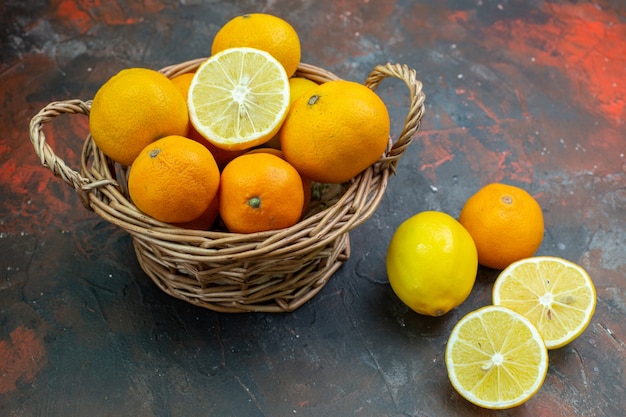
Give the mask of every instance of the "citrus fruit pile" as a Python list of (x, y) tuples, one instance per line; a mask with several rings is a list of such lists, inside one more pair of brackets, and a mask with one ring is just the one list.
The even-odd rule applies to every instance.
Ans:
[[(160, 72), (144, 68), (128, 68), (111, 77), (97, 92), (92, 103), (89, 121), (93, 142), (112, 160), (129, 168), (128, 193), (139, 210), (155, 219), (182, 227), (209, 230), (219, 217), (226, 229), (234, 233), (252, 233), (291, 227), (305, 215), (314, 183), (340, 184), (349, 181), (383, 156), (390, 134), (390, 117), (382, 100), (368, 87), (344, 79), (320, 84), (297, 75), (302, 52), (297, 32), (288, 22), (274, 15), (256, 13), (237, 17), (224, 24), (214, 37), (210, 55), (195, 71), (168, 78)], [(429, 211), (416, 214), (398, 226), (387, 248), (386, 265), (390, 286), (401, 301), (420, 315), (442, 316), (462, 304), (472, 292), (479, 265), (501, 270), (493, 286), (492, 304), (467, 313), (454, 327), (446, 344), (445, 361), (452, 386), (467, 400), (482, 407), (497, 409), (514, 407), (527, 401), (542, 387), (548, 368), (548, 350), (564, 346), (579, 336), (589, 324), (596, 305), (595, 287), (585, 269), (559, 257), (533, 256), (543, 241), (544, 225), (541, 207), (531, 195), (519, 187), (497, 183), (485, 186), (467, 200), (457, 220), (444, 212)]]
[(294, 225), (305, 215), (314, 183), (340, 184), (349, 181), (378, 160), (384, 153), (389, 140), (390, 122), (386, 107), (378, 95), (364, 85), (342, 79), (319, 84), (296, 74), (301, 58), (301, 45), (297, 32), (287, 21), (269, 14), (257, 13), (235, 17), (220, 28), (213, 39), (210, 56), (192, 73), (179, 74), (170, 79), (158, 71), (145, 68), (131, 68), (120, 71), (101, 86), (94, 97), (89, 120), (91, 136), (100, 150), (112, 160), (129, 167), (128, 186), (130, 198), (139, 210), (157, 220), (183, 227), (209, 229), (221, 218), (220, 225), (235, 233), (251, 233), (279, 229)]
[(475, 282), (478, 265), (501, 270), (492, 288), (492, 304), (467, 313), (453, 328), (446, 345), (445, 360), (450, 382), (460, 395), (476, 405), (491, 409), (505, 409), (517, 406), (529, 400), (542, 386), (548, 370), (548, 351), (565, 346), (581, 335), (590, 323), (596, 304), (595, 287), (587, 272), (579, 265), (558, 257), (533, 256), (543, 240), (544, 224), (541, 208), (535, 199), (523, 189), (510, 185), (495, 183), (483, 187), (465, 202), (458, 221), (446, 213), (431, 211), (421, 212), (404, 221), (396, 230), (389, 244), (386, 259), (388, 278), (392, 289), (401, 301), (417, 313), (433, 316), (440, 316), (457, 307), (467, 299)]

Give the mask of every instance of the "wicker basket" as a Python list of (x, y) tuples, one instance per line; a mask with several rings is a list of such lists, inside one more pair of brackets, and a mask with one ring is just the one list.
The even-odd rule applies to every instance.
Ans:
[[(137, 258), (142, 269), (165, 293), (198, 306), (221, 312), (288, 312), (297, 309), (320, 291), (334, 273), (350, 257), (349, 231), (364, 222), (374, 213), (382, 198), (390, 175), (394, 173), (397, 163), (419, 128), (424, 111), (424, 96), (421, 83), (416, 80), (415, 71), (403, 65), (388, 64), (375, 67), (364, 83), (373, 90), (387, 77), (399, 78), (409, 87), (410, 99), (408, 115), (397, 140), (390, 139), (388, 148), (379, 161), (346, 184), (325, 188), (318, 201), (313, 201), (305, 218), (292, 227), (273, 231), (248, 234), (183, 229), (160, 222), (140, 212), (129, 199), (126, 187), (127, 168), (111, 161), (95, 145), (90, 135), (85, 139), (82, 151), (80, 172), (70, 169), (45, 141), (44, 125), (63, 113), (89, 115), (91, 101), (72, 100), (49, 103), (30, 122), (30, 138), (41, 163), (74, 188), (85, 205), (107, 221), (125, 230), (131, 235)], [(302, 63), (296, 74), (320, 83), (339, 78), (328, 71)], [(164, 68), (160, 71), (170, 77), (195, 70), (206, 58), (201, 58)]]

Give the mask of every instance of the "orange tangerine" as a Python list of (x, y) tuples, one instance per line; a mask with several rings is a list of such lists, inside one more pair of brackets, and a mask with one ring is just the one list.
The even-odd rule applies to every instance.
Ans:
[(301, 46), (297, 32), (288, 22), (281, 18), (273, 15), (261, 13), (253, 13), (235, 17), (222, 26), (216, 34), (213, 41), (211, 52), (214, 55), (226, 49), (236, 47), (249, 47), (266, 51), (276, 58), (283, 66), (289, 78), (294, 74), (300, 62), (301, 56)]
[(279, 229), (291, 226), (297, 223), (301, 216), (304, 202), (304, 194), (302, 182), (300, 175), (290, 164), (278, 156), (265, 152), (245, 154), (234, 159), (223, 169), (219, 194), (220, 215), (226, 226), (231, 232), (242, 233), (249, 233)]
[(161, 221), (171, 223), (181, 223), (191, 221), (201, 216), (208, 208), (218, 191), (220, 180), (220, 172), (212, 155), (205, 147), (190, 139), (174, 135), (163, 138), (151, 143), (142, 150), (131, 166), (128, 181), (128, 186), (130, 197), (139, 210)]
[(89, 117), (90, 132), (96, 145), (109, 157), (120, 164), (130, 166), (139, 153), (151, 142), (169, 135), (186, 135), (189, 121), (186, 103), (173, 82), (158, 71), (144, 68), (131, 68), (120, 71), (101, 86), (94, 97)]
[(388, 143), (390, 128), (389, 114), (385, 105), (378, 95), (364, 85), (349, 81), (339, 80), (324, 83), (310, 90), (298, 98), (292, 105), (280, 130), (280, 145), (286, 159), (304, 176), (321, 183), (341, 183), (351, 179), (378, 160), (383, 154)]
[(537, 201), (527, 191), (515, 186), (498, 183), (492, 183), (482, 188), (467, 200), (460, 214), (459, 221), (467, 229), (474, 240), (478, 251), (478, 260), (481, 265), (496, 269), (503, 269), (515, 261), (532, 256), (540, 246), (544, 235), (544, 224), (542, 211)]

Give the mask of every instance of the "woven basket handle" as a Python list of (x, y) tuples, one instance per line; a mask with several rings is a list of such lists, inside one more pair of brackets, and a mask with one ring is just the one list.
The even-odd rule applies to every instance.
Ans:
[(77, 99), (53, 102), (48, 104), (33, 117), (30, 122), (30, 139), (39, 158), (42, 165), (50, 169), (54, 174), (62, 179), (76, 190), (85, 206), (89, 207), (87, 192), (90, 189), (103, 184), (99, 184), (92, 183), (75, 170), (67, 166), (63, 159), (57, 156), (46, 140), (43, 130), (45, 124), (53, 120), (54, 118), (63, 114), (79, 114), (88, 115), (90, 111), (91, 101), (86, 102)]
[(388, 151), (379, 161), (390, 166), (395, 170), (398, 161), (406, 149), (412, 142), (413, 136), (420, 126), (425, 110), (425, 95), (422, 90), (422, 83), (416, 79), (416, 72), (405, 65), (388, 63), (384, 65), (378, 65), (374, 68), (365, 81), (365, 85), (374, 91), (385, 78), (390, 77), (398, 78), (404, 82), (409, 89), (410, 101), (408, 112), (403, 129)]

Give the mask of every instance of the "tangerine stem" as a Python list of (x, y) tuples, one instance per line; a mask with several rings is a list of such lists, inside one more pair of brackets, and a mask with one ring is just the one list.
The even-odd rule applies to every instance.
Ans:
[(260, 197), (256, 196), (249, 198), (248, 201), (249, 202), (247, 202), (250, 207), (254, 209), (258, 209), (261, 205), (261, 201)]

